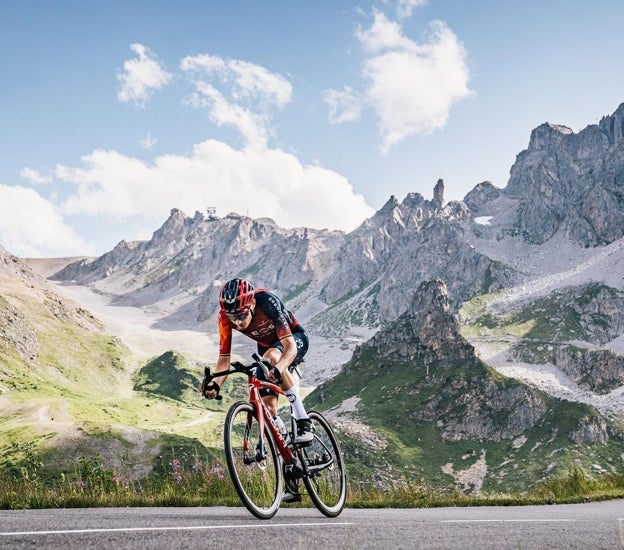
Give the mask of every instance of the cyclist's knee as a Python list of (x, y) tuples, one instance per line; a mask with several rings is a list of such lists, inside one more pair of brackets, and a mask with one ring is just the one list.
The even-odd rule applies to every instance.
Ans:
[(276, 348), (270, 348), (264, 353), (263, 358), (264, 359), (269, 361), (271, 365), (275, 365), (279, 360), (281, 356), (281, 351)]

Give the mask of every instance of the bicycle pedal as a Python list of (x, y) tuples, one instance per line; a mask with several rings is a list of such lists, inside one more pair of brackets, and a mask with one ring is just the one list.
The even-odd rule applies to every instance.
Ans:
[(292, 493), (288, 491), (286, 491), (282, 496), (282, 500), (281, 498), (282, 503), (286, 504), (290, 503), (301, 502), (302, 498), (300, 494), (298, 493)]

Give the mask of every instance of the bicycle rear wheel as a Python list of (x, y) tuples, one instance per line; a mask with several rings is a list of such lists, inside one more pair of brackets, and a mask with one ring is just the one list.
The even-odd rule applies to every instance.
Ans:
[(338, 442), (327, 420), (317, 411), (309, 411), (308, 413), (314, 427), (314, 438), (309, 445), (298, 449), (297, 453), (304, 472), (303, 480), (308, 493), (315, 506), (325, 515), (329, 517), (336, 517), (342, 512), (346, 498), (346, 478), (343, 459)]
[(275, 515), (281, 503), (282, 487), (282, 474), (277, 450), (271, 434), (265, 426), (264, 434), (261, 439), (255, 408), (249, 403), (242, 401), (234, 404), (229, 410), (225, 421), (224, 438), (224, 448), (230, 477), (241, 500), (248, 510), (259, 519), (270, 519)]

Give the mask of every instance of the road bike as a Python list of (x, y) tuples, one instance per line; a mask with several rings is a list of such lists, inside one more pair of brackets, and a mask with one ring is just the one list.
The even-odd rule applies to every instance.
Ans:
[(346, 498), (346, 479), (343, 459), (338, 442), (329, 423), (320, 412), (312, 410), (307, 412), (312, 421), (314, 436), (310, 443), (294, 443), (297, 427), (291, 413), (291, 432), (282, 434), (259, 393), (260, 388), (270, 389), (280, 394), (285, 393), (278, 385), (258, 378), (258, 369), (262, 371), (267, 379), (269, 366), (255, 352), (252, 356), (254, 362), (248, 365), (237, 362), (231, 363), (231, 369), (211, 376), (209, 368), (205, 367), (205, 374), (209, 381), (225, 374), (244, 374), (248, 376), (249, 399), (234, 403), (227, 412), (224, 428), (224, 448), (229, 473), (238, 495), (248, 510), (259, 519), (270, 519), (276, 514), (281, 504), (285, 482), (296, 487), (303, 481), (307, 494), (321, 513), (329, 517), (336, 517), (342, 512)]

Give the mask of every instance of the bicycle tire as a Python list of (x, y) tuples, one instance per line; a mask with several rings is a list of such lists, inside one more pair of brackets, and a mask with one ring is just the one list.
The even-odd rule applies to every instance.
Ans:
[(239, 497), (247, 509), (259, 519), (270, 519), (276, 514), (281, 503), (283, 481), (278, 452), (272, 436), (265, 424), (264, 433), (264, 459), (258, 452), (257, 446), (260, 439), (259, 425), (255, 409), (249, 402), (241, 401), (231, 406), (226, 417), (224, 433), (224, 447), (229, 474)]
[(308, 411), (309, 416), (313, 423), (314, 431), (314, 438), (309, 445), (297, 449), (297, 454), (304, 472), (303, 481), (309, 496), (319, 511), (328, 517), (337, 517), (342, 511), (346, 501), (346, 477), (343, 458), (338, 442), (329, 423), (319, 411)]

